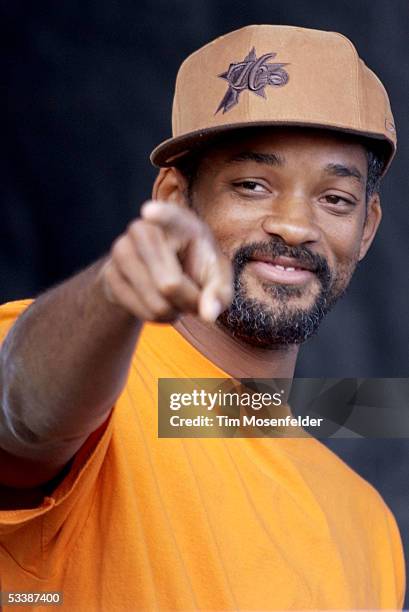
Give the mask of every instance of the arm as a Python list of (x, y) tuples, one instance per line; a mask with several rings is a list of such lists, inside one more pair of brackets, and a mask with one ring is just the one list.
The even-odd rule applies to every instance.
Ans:
[[(16, 322), (6, 338), (1, 351), (1, 385), (2, 407), (0, 414), (0, 447), (12, 455), (41, 462), (47, 458), (46, 478), (51, 478), (56, 470), (60, 469), (80, 447), (88, 435), (106, 419), (124, 383), (141, 323), (129, 313), (105, 299), (100, 274), (104, 262), (98, 262), (85, 271), (41, 296)], [(4, 480), (5, 474), (1, 473), (0, 482)]]
[[(116, 399), (124, 387), (136, 342), (144, 320), (171, 321), (184, 312), (195, 312), (207, 320), (213, 320), (231, 299), (231, 266), (217, 248), (208, 228), (192, 212), (174, 204), (151, 203), (143, 208), (143, 219), (137, 219), (115, 243), (108, 257), (40, 297), (17, 321), (7, 336), (0, 354), (0, 449), (17, 461), (30, 461), (37, 465), (35, 484), (46, 481), (55, 476), (80, 447), (88, 436), (106, 420)], [(14, 486), (6, 480), (2, 469), (0, 483)]]

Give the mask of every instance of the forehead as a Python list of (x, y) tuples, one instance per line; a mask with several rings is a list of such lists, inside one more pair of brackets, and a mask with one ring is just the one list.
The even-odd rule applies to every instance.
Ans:
[(233, 133), (229, 136), (225, 136), (209, 147), (202, 158), (203, 162), (210, 161), (211, 165), (228, 166), (230, 161), (242, 153), (250, 152), (273, 154), (279, 157), (285, 165), (301, 159), (308, 165), (325, 166), (329, 163), (348, 162), (359, 166), (363, 173), (367, 168), (367, 153), (364, 145), (360, 139), (354, 136), (339, 132), (319, 129), (297, 128), (272, 128), (271, 127)]

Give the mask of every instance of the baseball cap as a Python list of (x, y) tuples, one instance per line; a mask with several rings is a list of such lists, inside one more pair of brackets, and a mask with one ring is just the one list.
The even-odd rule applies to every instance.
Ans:
[(384, 174), (388, 168), (396, 151), (396, 130), (387, 92), (379, 79), (363, 62), (351, 41), (342, 34), (292, 26), (270, 25), (250, 25), (217, 38), (192, 54), (182, 64), (177, 75), (172, 116), (173, 136), (156, 147), (149, 158), (158, 167), (177, 165), (184, 158), (212, 139), (243, 128), (269, 126), (299, 126), (329, 129), (357, 135), (378, 143), (385, 158)]

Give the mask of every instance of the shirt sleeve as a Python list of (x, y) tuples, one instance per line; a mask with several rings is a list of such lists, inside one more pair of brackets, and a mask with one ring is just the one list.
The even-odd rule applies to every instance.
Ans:
[[(95, 492), (96, 483), (111, 440), (114, 426), (114, 411), (111, 412), (107, 420), (87, 438), (72, 460), (69, 471), (54, 491), (44, 497), (41, 503), (34, 508), (0, 511), (0, 567), (7, 560), (8, 565), (15, 564), (17, 570), (22, 568), (39, 577), (49, 573), (49, 561), (47, 553), (48, 549), (58, 550), (62, 554), (68, 554), (79, 535), (89, 513)], [(2, 341), (18, 316), (31, 304), (30, 299), (0, 306), (0, 342)]]
[(386, 505), (386, 523), (390, 538), (394, 568), (394, 572), (398, 602), (398, 610), (403, 609), (406, 591), (406, 579), (405, 560), (401, 537), (396, 520), (391, 510)]

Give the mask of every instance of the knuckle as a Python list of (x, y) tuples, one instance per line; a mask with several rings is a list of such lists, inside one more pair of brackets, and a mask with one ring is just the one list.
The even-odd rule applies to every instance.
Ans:
[(123, 236), (117, 239), (112, 248), (111, 254), (113, 261), (120, 264), (124, 262), (125, 260), (129, 258), (130, 252), (130, 247), (126, 236)]
[(127, 231), (131, 236), (138, 237), (146, 230), (146, 222), (142, 219), (138, 218), (130, 223), (128, 226)]
[(143, 219), (137, 219), (131, 223), (128, 227), (128, 232), (131, 237), (135, 243), (143, 240), (145, 241), (150, 239), (153, 240), (157, 240), (161, 232), (159, 227), (151, 221), (147, 221)]
[(182, 282), (181, 276), (176, 275), (171, 277), (167, 277), (160, 279), (158, 283), (160, 292), (165, 296), (168, 297), (172, 296), (179, 291), (180, 291)]
[(155, 319), (160, 319), (165, 318), (172, 315), (173, 311), (174, 310), (165, 303), (157, 303), (153, 305), (151, 305), (151, 310)]

